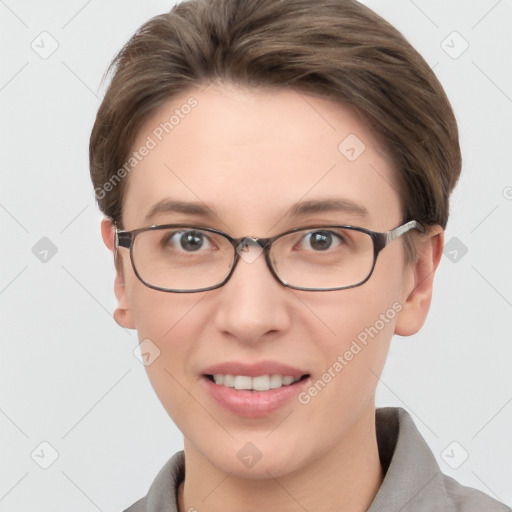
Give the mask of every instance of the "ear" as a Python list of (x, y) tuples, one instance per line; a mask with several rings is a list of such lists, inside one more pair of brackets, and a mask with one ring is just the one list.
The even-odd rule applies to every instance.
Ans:
[(116, 322), (122, 327), (130, 329), (135, 329), (131, 307), (128, 295), (126, 291), (124, 279), (123, 260), (121, 253), (116, 250), (115, 245), (115, 228), (111, 218), (104, 218), (101, 223), (101, 232), (103, 240), (107, 248), (113, 253), (116, 271), (116, 275), (114, 283), (114, 290), (118, 305), (113, 315)]
[(404, 288), (402, 298), (403, 309), (399, 313), (395, 327), (395, 333), (404, 336), (409, 336), (418, 332), (424, 323), (431, 303), (434, 276), (441, 259), (444, 241), (444, 230), (440, 225), (428, 227), (427, 233), (419, 235), (415, 243), (418, 258), (414, 262), (407, 264), (407, 275), (404, 280)]

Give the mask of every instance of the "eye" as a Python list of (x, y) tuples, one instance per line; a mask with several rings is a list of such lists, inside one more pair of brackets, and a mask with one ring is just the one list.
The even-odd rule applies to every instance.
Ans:
[(305, 234), (300, 243), (300, 247), (308, 250), (311, 249), (317, 252), (320, 251), (326, 251), (338, 247), (344, 243), (343, 237), (331, 231), (324, 230), (314, 231)]
[(196, 252), (200, 250), (207, 250), (212, 248), (210, 241), (206, 234), (200, 231), (194, 230), (188, 230), (184, 231), (180, 231), (168, 232), (162, 237), (161, 244), (164, 247), (169, 247), (178, 251), (182, 250), (186, 252)]

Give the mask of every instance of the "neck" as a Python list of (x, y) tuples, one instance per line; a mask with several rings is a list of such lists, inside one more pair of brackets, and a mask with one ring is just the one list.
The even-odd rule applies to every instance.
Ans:
[(372, 404), (341, 442), (327, 453), (311, 461), (298, 470), (278, 478), (246, 479), (221, 472), (214, 466), (185, 439), (186, 479), (178, 488), (178, 502), (179, 512), (187, 512), (197, 510), (201, 512), (229, 512), (243, 510), (247, 512), (265, 511), (294, 512), (301, 510), (314, 510), (318, 512), (333, 510), (343, 510), (343, 512), (367, 512), (384, 478), (380, 462), (375, 427), (375, 411)]

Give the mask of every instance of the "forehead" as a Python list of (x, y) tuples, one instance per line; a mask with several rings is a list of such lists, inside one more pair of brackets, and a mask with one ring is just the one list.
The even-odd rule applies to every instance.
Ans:
[(391, 161), (365, 123), (355, 111), (347, 106), (289, 89), (257, 90), (231, 85), (215, 83), (205, 88), (193, 88), (168, 101), (149, 118), (139, 131), (132, 149), (132, 169), (129, 174), (123, 205), (123, 223), (128, 230), (150, 224), (148, 215), (162, 201), (202, 203), (221, 229), (236, 230), (253, 228), (261, 232), (279, 224), (296, 203), (321, 199), (340, 199), (368, 210), (368, 227), (379, 228), (376, 223), (400, 221), (400, 206)]

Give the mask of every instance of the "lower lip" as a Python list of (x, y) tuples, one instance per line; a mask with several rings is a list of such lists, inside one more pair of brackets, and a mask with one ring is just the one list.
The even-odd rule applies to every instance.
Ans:
[(239, 390), (214, 383), (207, 376), (202, 376), (201, 380), (206, 388), (207, 392), (221, 405), (232, 413), (249, 418), (255, 418), (267, 415), (277, 410), (296, 397), (305, 386), (309, 379), (308, 377), (295, 383), (275, 389), (263, 391)]

